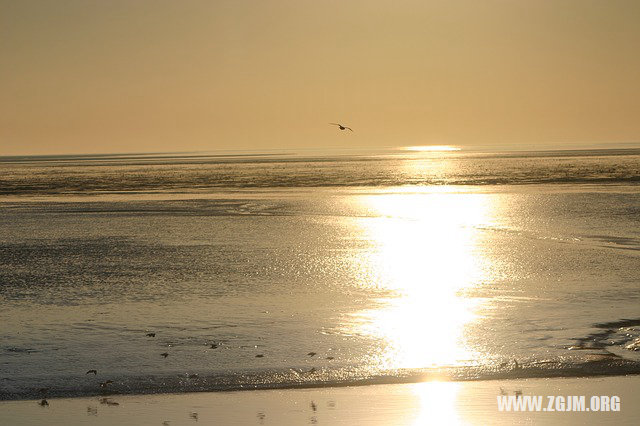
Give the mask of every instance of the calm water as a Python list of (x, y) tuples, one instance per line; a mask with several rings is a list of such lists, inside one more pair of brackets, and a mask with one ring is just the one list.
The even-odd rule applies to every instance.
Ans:
[(359, 155), (170, 155), (0, 158), (0, 399), (37, 397), (39, 388), (49, 387), (48, 395), (84, 395), (114, 392), (159, 392), (412, 381), (441, 375), (455, 379), (640, 373), (640, 299), (640, 150), (582, 151), (514, 153), (413, 152), (394, 150)]

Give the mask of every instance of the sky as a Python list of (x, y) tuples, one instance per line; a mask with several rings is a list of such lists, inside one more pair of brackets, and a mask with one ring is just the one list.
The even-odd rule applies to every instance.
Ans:
[[(0, 0), (0, 155), (237, 150), (306, 149), (432, 145), (478, 146), (496, 144), (530, 149), (552, 146), (561, 149), (579, 144), (610, 146), (640, 141), (640, 2), (635, 0), (364, 0), (228, 0), (213, 1), (115, 0)], [(349, 124), (355, 131), (343, 133), (329, 122)]]

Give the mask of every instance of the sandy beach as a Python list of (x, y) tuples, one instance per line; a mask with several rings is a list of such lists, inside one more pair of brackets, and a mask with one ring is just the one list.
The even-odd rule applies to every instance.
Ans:
[[(40, 406), (37, 400), (0, 402), (0, 425), (106, 425), (123, 424), (176, 426), (196, 424), (239, 425), (291, 425), (314, 424), (337, 425), (411, 425), (434, 424), (508, 425), (513, 424), (635, 424), (640, 413), (640, 396), (637, 391), (639, 376), (619, 376), (621, 377), (569, 378), (456, 382), (429, 382), (414, 384), (380, 385), (353, 387), (226, 392), (146, 395), (49, 399), (49, 406)], [(520, 394), (524, 396), (543, 396), (542, 410), (548, 407), (549, 396), (585, 396), (586, 408), (590, 406), (591, 397), (595, 395), (616, 396), (620, 398), (620, 411), (590, 412), (507, 412), (498, 410), (497, 397)]]

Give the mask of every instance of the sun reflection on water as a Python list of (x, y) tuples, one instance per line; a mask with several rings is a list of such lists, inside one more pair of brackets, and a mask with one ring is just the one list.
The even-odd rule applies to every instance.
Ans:
[(419, 426), (428, 424), (451, 425), (464, 424), (461, 418), (458, 407), (458, 400), (461, 383), (457, 382), (439, 382), (426, 382), (413, 385), (414, 391), (417, 395), (420, 401), (420, 410), (418, 416), (412, 424)]
[(459, 147), (448, 145), (422, 145), (420, 146), (410, 146), (403, 148), (409, 151), (424, 152), (433, 152), (454, 151), (459, 151), (462, 149)]
[(377, 278), (378, 285), (391, 291), (393, 296), (380, 301), (380, 307), (355, 313), (349, 325), (350, 331), (380, 339), (382, 343), (380, 353), (376, 354), (375, 367), (384, 369), (433, 367), (466, 364), (480, 356), (464, 345), (465, 326), (474, 321), (476, 302), (463, 296), (464, 290), (480, 284), (484, 279), (487, 261), (479, 251), (478, 227), (489, 220), (489, 197), (480, 193), (449, 193), (438, 191), (429, 193), (395, 193), (379, 194), (362, 197), (359, 202), (376, 214), (375, 219), (363, 219), (363, 231), (374, 246), (373, 254), (364, 262)]

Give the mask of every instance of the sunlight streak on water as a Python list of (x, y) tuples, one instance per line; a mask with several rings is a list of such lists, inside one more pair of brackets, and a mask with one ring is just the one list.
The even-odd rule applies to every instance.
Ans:
[(413, 424), (417, 426), (428, 424), (456, 425), (460, 424), (464, 424), (460, 418), (460, 414), (457, 405), (458, 395), (461, 387), (461, 383), (451, 382), (439, 382), (427, 382), (414, 385), (414, 391), (418, 396), (420, 403), (420, 410), (418, 415)]
[(432, 152), (453, 151), (459, 151), (462, 149), (459, 147), (448, 145), (425, 145), (423, 146), (411, 146), (404, 148), (409, 151), (424, 152)]
[(461, 291), (478, 285), (488, 278), (484, 276), (489, 261), (478, 246), (477, 227), (488, 222), (490, 198), (482, 194), (394, 194), (365, 197), (361, 202), (379, 212), (379, 218), (363, 222), (363, 234), (376, 245), (375, 254), (369, 258), (366, 267), (373, 269), (380, 285), (392, 291), (393, 296), (380, 301), (379, 307), (360, 311), (352, 315), (352, 322), (347, 325), (355, 333), (378, 337), (384, 342), (375, 362), (379, 368), (414, 368), (461, 364), (480, 357), (464, 344), (465, 327), (476, 319), (477, 301), (464, 297)]

